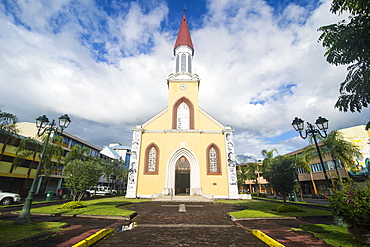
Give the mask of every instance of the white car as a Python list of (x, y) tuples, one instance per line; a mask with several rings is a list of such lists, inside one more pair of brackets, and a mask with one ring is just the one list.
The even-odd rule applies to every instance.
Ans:
[(89, 195), (91, 196), (95, 195), (99, 195), (103, 196), (113, 194), (113, 195), (117, 194), (117, 190), (113, 190), (109, 187), (93, 187), (89, 190), (86, 191), (91, 194)]
[(19, 194), (7, 192), (2, 192), (4, 191), (0, 190), (0, 204), (5, 206), (10, 204), (16, 202), (20, 201), (21, 198)]

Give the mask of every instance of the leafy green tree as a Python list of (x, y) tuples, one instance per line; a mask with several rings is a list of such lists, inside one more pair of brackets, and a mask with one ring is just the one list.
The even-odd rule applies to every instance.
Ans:
[(116, 178), (121, 181), (121, 187), (125, 188), (127, 187), (128, 171), (129, 170), (124, 167), (124, 164), (122, 164), (118, 167), (117, 172)]
[(294, 162), (293, 157), (285, 156), (280, 156), (275, 158), (268, 172), (264, 175), (269, 182), (272, 187), (275, 191), (277, 193), (282, 195), (284, 203), (286, 202), (289, 193), (291, 193), (294, 189), (294, 182), (296, 177), (295, 173)]
[(65, 165), (64, 169), (64, 173), (65, 179), (64, 181), (66, 186), (71, 190), (71, 194), (74, 201), (80, 201), (84, 195), (85, 191), (89, 189), (91, 186), (95, 186), (98, 182), (102, 174), (102, 170), (101, 163), (95, 160), (88, 160), (84, 161), (79, 159), (74, 159)]
[(120, 167), (123, 167), (124, 165), (120, 160), (116, 159), (108, 159), (103, 161), (103, 173), (107, 180), (109, 185), (111, 183), (112, 177), (117, 177), (118, 176)]
[(349, 15), (348, 20), (343, 20), (337, 23), (320, 27), (318, 30), (322, 32), (319, 38), (326, 50), (325, 55), (328, 62), (335, 65), (349, 65), (347, 68), (348, 73), (344, 81), (340, 86), (340, 95), (335, 105), (341, 111), (361, 112), (362, 107), (368, 107), (370, 100), (370, 10), (370, 5), (368, 0), (333, 0), (330, 11), (335, 14), (341, 14), (348, 11)]
[(0, 129), (3, 130), (13, 133), (17, 133), (18, 131), (16, 127), (16, 123), (18, 122), (17, 116), (13, 114), (2, 111), (0, 105)]

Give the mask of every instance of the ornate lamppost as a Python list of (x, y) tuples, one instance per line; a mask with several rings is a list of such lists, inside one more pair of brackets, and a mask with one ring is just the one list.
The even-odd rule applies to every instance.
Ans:
[[(316, 135), (320, 135), (321, 137), (326, 138), (327, 136), (326, 130), (328, 129), (328, 121), (327, 119), (320, 116), (316, 121), (315, 123), (318, 128), (318, 129), (314, 128), (316, 127), (308, 122), (307, 123), (307, 128), (304, 132), (306, 133), (303, 136), (302, 132), (304, 128), (304, 122), (301, 118), (295, 117), (295, 118), (292, 123), (293, 128), (297, 131), (298, 131), (301, 137), (301, 138), (305, 139), (309, 136), (312, 136), (313, 139), (315, 144), (320, 161), (321, 165), (325, 178), (326, 185), (328, 189), (331, 188), (331, 187), (326, 170), (317, 141), (316, 136)], [(323, 133), (320, 132), (322, 131)]]
[[(25, 201), (24, 205), (20, 214), (16, 221), (16, 224), (21, 225), (26, 224), (30, 222), (30, 211), (35, 192), (35, 188), (38, 181), (38, 177), (41, 169), (44, 155), (45, 155), (45, 151), (48, 145), (49, 139), (52, 132), (58, 133), (58, 126), (57, 128), (54, 118), (51, 124), (49, 124), (49, 121), (45, 114), (44, 116), (39, 116), (36, 120), (36, 124), (38, 131), (37, 135), (42, 136), (46, 131), (47, 135), (45, 141), (43, 145), (43, 148), (38, 165), (35, 176), (30, 189), (28, 192), (28, 195)], [(59, 126), (61, 130), (61, 135), (65, 128), (67, 128), (71, 121), (67, 114), (60, 116), (59, 119)]]

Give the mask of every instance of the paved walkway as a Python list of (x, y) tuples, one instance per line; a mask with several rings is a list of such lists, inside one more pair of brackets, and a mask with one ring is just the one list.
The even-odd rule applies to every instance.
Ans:
[(129, 230), (115, 233), (97, 244), (97, 246), (190, 246), (204, 246), (208, 245), (223, 246), (268, 246), (241, 227), (237, 227), (227, 216), (227, 212), (242, 210), (244, 208), (239, 206), (230, 204), (204, 203), (187, 203), (180, 205), (182, 203), (173, 203), (163, 202), (161, 203), (142, 203), (131, 205), (130, 210), (138, 211), (138, 215), (134, 220), (137, 226)]

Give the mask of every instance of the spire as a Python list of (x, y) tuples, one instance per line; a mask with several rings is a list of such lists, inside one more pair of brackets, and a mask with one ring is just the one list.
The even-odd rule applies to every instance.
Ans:
[(185, 45), (189, 46), (192, 50), (193, 51), (194, 49), (188, 26), (188, 21), (187, 23), (186, 17), (185, 10), (184, 13), (180, 27), (176, 41), (174, 48), (174, 50), (179, 46), (181, 45)]

